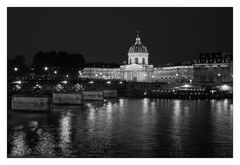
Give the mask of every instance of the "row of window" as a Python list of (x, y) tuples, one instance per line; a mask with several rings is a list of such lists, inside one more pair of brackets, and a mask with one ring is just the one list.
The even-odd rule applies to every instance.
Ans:
[[(136, 64), (140, 63), (138, 62), (138, 58), (135, 58), (134, 61), (135, 65)], [(145, 64), (145, 58), (142, 58), (142, 64)], [(132, 64), (131, 58), (129, 61), (129, 64)]]

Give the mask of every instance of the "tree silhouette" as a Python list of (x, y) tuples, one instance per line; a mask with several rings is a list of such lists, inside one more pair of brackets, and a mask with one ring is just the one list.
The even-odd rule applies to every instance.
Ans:
[(39, 52), (35, 54), (33, 61), (33, 66), (36, 68), (42, 68), (46, 66), (50, 67), (54, 67), (71, 68), (80, 68), (80, 69), (84, 68), (85, 64), (85, 60), (82, 54), (74, 53), (69, 54), (68, 52), (62, 52), (64, 51), (57, 52), (53, 51), (51, 52)]
[(15, 68), (19, 69), (17, 71), (17, 73), (23, 73), (27, 71), (26, 61), (24, 57), (25, 56), (20, 55), (16, 55), (14, 59), (10, 60), (8, 60), (7, 65), (8, 72), (10, 73), (14, 71), (14, 67)]

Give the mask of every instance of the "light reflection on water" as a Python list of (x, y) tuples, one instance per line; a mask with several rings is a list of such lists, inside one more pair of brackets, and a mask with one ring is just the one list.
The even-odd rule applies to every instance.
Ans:
[(17, 130), (16, 129), (16, 133), (15, 131), (12, 137), (12, 149), (10, 155), (13, 156), (19, 157), (24, 156), (30, 153), (30, 149), (26, 143), (25, 140), (26, 136), (24, 132)]
[(186, 100), (137, 99), (129, 99), (122, 98), (118, 99), (106, 100), (103, 102), (87, 102), (82, 106), (53, 106), (51, 112), (46, 114), (36, 114), (28, 113), (8, 112), (8, 156), (11, 157), (232, 157), (232, 100), (214, 100), (208, 101)]
[(66, 110), (68, 111), (63, 114), (62, 115), (59, 122), (60, 139), (59, 146), (60, 147), (62, 152), (64, 156), (71, 156), (71, 136), (72, 130), (71, 132), (72, 122), (72, 115), (71, 110)]
[(41, 157), (52, 157), (56, 156), (55, 150), (54, 149), (56, 144), (55, 143), (54, 138), (51, 134), (51, 132), (42, 132), (44, 131), (40, 129), (37, 133), (39, 135), (38, 139), (39, 137), (39, 142), (37, 143), (35, 148), (34, 149), (37, 153), (34, 155), (38, 156), (36, 155), (41, 155)]

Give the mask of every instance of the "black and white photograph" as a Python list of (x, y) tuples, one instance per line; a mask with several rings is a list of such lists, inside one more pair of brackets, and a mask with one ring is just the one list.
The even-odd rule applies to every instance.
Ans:
[(233, 93), (238, 91), (233, 90), (233, 7), (171, 7), (151, 6), (139, 7), (134, 7), (73, 7), (36, 7), (12, 6), (7, 8), (7, 83), (7, 112), (6, 116), (7, 120), (7, 159), (18, 158), (233, 158), (233, 111), (238, 109), (233, 108)]

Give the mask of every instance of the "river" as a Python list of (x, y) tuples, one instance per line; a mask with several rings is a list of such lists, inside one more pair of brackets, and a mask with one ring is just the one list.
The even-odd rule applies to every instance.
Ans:
[(8, 150), (8, 157), (103, 157), (138, 158), (142, 157), (146, 158), (177, 157), (233, 157), (233, 105), (232, 100), (185, 100), (163, 99), (147, 99), (119, 98), (117, 99), (110, 99), (103, 102), (86, 102), (81, 106), (61, 106), (51, 105), (51, 113), (33, 113), (8, 111)]

